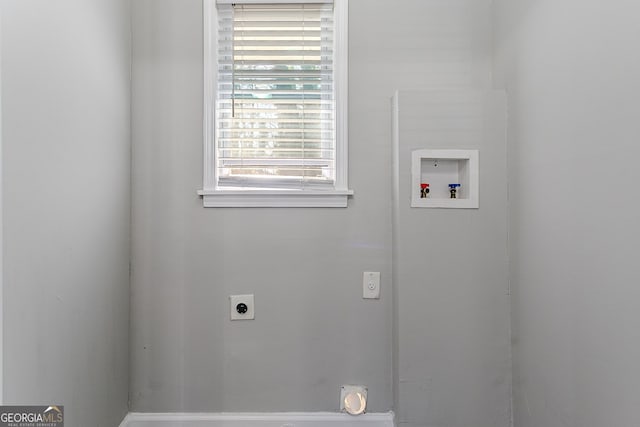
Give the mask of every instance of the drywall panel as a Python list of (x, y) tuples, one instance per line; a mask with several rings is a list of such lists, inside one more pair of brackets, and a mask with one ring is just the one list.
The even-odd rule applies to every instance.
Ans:
[(509, 97), (510, 229), (514, 373), (514, 424), (518, 427), (544, 426), (619, 427), (640, 425), (640, 370), (637, 365), (640, 358), (640, 271), (638, 267), (640, 206), (634, 185), (640, 180), (636, 159), (640, 156), (640, 123), (637, 104), (640, 93), (640, 56), (638, 52), (640, 3), (629, 1), (496, 1), (496, 87), (506, 88)]
[(4, 336), (4, 404), (60, 404), (65, 406), (65, 426), (76, 427), (118, 424), (127, 412), (128, 366), (130, 176), (129, 78), (130, 74), (130, 3), (124, 0), (1, 1), (2, 72), (2, 160)]
[(3, 370), (4, 362), (3, 350), (4, 338), (4, 309), (3, 296), (4, 292), (3, 279), (3, 254), (4, 240), (2, 223), (3, 225), (3, 197), (2, 193), (3, 189), (2, 176), (3, 178), (2, 159), (2, 83), (2, 26), (2, 11), (0, 7), (0, 404), (3, 404), (3, 389), (4, 379)]
[[(137, 411), (337, 411), (340, 385), (352, 383), (368, 385), (370, 412), (392, 409), (391, 178), (390, 146), (391, 142), (390, 98), (398, 87), (478, 87), (490, 85), (490, 1), (350, 0), (349, 183), (356, 193), (346, 209), (204, 209), (195, 192), (202, 187), (202, 2), (198, 0), (133, 0), (133, 157), (132, 408)], [(257, 319), (245, 322), (229, 322), (228, 295), (254, 293)], [(382, 272), (381, 299), (362, 300), (362, 271)]]
[[(394, 99), (394, 253), (393, 257), (396, 306), (397, 362), (397, 423), (401, 426), (510, 426), (509, 298), (507, 276), (507, 222), (506, 105), (503, 93), (465, 90), (441, 91), (400, 91)], [(412, 184), (411, 169), (412, 151), (422, 149), (479, 150), (479, 209), (427, 209), (411, 207)]]

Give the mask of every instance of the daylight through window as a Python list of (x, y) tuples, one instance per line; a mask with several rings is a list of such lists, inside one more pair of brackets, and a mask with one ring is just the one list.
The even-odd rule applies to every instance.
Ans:
[(290, 188), (333, 187), (335, 179), (335, 103), (333, 85), (333, 7), (329, 4), (290, 4), (272, 5), (238, 4), (219, 6), (218, 80), (216, 106), (216, 139), (218, 182), (219, 187)]

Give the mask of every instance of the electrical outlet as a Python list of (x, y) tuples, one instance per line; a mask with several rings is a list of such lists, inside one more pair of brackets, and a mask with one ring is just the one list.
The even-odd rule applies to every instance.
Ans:
[(254, 297), (253, 293), (248, 295), (232, 295), (229, 297), (230, 301), (230, 320), (251, 320), (255, 319), (255, 310)]
[(363, 272), (363, 299), (380, 299), (380, 272)]

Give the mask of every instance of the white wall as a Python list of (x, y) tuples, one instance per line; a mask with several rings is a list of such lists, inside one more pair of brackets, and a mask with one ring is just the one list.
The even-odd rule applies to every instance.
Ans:
[[(396, 301), (397, 371), (397, 424), (401, 427), (452, 426), (509, 427), (511, 418), (510, 400), (511, 380), (507, 251), (507, 220), (506, 109), (504, 92), (482, 90), (436, 90), (432, 91), (400, 91), (394, 101), (396, 105), (394, 135), (394, 210), (393, 225), (394, 239), (393, 276)], [(431, 209), (410, 207), (412, 184), (411, 152), (421, 149), (464, 149), (479, 150), (479, 209)], [(433, 196), (437, 189), (431, 182)]]
[[(204, 209), (195, 192), (202, 184), (202, 2), (198, 0), (137, 0), (133, 2), (133, 163), (132, 404), (135, 411), (337, 411), (339, 386), (350, 382), (369, 386), (369, 411), (385, 411), (392, 408), (391, 180), (391, 97), (396, 89), (444, 87), (489, 87), (491, 83), (490, 1), (464, 0), (404, 0), (400, 2), (357, 0), (350, 1), (350, 185), (356, 192), (347, 209)], [(228, 294), (255, 293), (257, 319), (250, 323), (228, 321)], [(382, 298), (378, 301), (361, 300), (362, 271), (382, 271)]]
[(569, 426), (591, 427), (640, 425), (640, 370), (637, 365), (640, 358), (640, 270), (638, 266), (640, 205), (635, 187), (640, 178), (638, 164), (640, 132), (638, 101), (640, 96), (639, 3), (632, 1), (603, 2), (598, 0), (524, 0), (516, 2), (503, 0), (496, 1), (496, 87), (506, 87), (509, 94), (510, 116), (511, 282), (513, 293), (513, 326), (515, 423), (516, 427)]
[[(363, 158), (351, 169), (351, 183), (359, 194), (348, 209), (204, 209), (195, 191), (202, 187), (202, 0), (141, 0), (133, 2), (134, 26), (133, 110), (134, 172), (133, 253), (132, 396), (133, 409), (143, 411), (305, 411), (338, 409), (339, 386), (349, 382), (369, 385), (371, 409), (381, 411), (391, 408), (391, 337), (389, 240), (388, 163), (384, 156), (388, 148), (388, 99), (391, 89), (369, 93), (368, 102), (375, 96), (377, 109), (367, 116), (359, 113), (352, 122), (351, 155)], [(252, 322), (229, 322), (228, 299), (229, 294), (255, 293), (256, 320)], [(381, 301), (361, 300), (362, 271), (381, 271), (384, 279)], [(374, 138), (362, 134), (372, 120), (381, 123)], [(367, 101), (353, 98), (352, 111), (362, 110)]]
[(65, 404), (66, 425), (76, 427), (117, 425), (127, 411), (128, 367), (130, 167), (130, 8), (127, 0), (9, 1), (1, 1), (2, 13), (2, 172), (4, 255), (3, 287), (4, 295), (4, 403), (9, 404)]

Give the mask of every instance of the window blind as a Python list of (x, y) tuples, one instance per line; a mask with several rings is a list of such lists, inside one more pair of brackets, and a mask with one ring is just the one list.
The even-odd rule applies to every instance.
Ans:
[(335, 180), (336, 157), (335, 104), (333, 77), (333, 5), (304, 3), (298, 4), (218, 4), (218, 34), (216, 120), (216, 154), (218, 187), (285, 188), (299, 189), (333, 187)]

